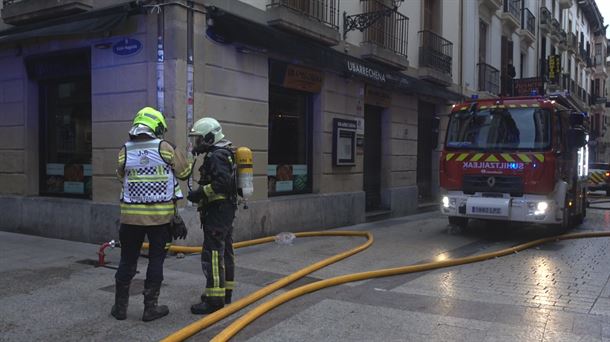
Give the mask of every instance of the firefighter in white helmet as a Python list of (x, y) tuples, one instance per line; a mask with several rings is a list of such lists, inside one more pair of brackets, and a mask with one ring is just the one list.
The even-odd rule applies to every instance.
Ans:
[(225, 139), (220, 125), (216, 119), (210, 117), (206, 117), (196, 121), (189, 135), (195, 139), (193, 153), (204, 155), (203, 165), (199, 169), (200, 173), (199, 186), (196, 190), (190, 191), (187, 198), (193, 203), (197, 203), (204, 235), (202, 259), (202, 268), (206, 281), (205, 290), (201, 297), (201, 302), (191, 306), (191, 313), (196, 314), (208, 314), (220, 309), (226, 304), (230, 303), (234, 286), (234, 277), (233, 224), (237, 203), (236, 164), (231, 142)]

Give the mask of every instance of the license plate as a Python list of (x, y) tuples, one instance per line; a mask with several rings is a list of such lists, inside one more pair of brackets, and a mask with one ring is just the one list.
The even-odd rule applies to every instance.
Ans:
[(480, 215), (503, 215), (502, 210), (501, 208), (481, 207), (476, 206), (472, 206), (471, 209), (471, 214)]

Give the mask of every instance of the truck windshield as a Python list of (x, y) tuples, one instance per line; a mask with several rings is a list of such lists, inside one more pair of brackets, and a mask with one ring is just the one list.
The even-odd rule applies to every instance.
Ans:
[(450, 119), (447, 136), (446, 146), (450, 148), (460, 148), (492, 150), (509, 149), (539, 150), (549, 147), (551, 140), (551, 116), (548, 110), (537, 108), (507, 108), (503, 109), (465, 110), (454, 113)]

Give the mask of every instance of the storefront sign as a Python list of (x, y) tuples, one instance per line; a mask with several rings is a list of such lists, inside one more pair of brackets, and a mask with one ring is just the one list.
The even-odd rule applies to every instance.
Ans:
[(543, 83), (541, 77), (533, 77), (531, 78), (527, 78), (517, 79), (513, 80), (514, 86), (515, 96), (530, 96), (533, 90), (535, 90), (539, 96), (543, 94)]
[(314, 93), (317, 93), (321, 91), (323, 76), (322, 72), (315, 70), (293, 65), (288, 65), (285, 72), (283, 86), (287, 88)]
[(558, 83), (560, 79), (561, 67), (561, 60), (559, 55), (550, 55), (548, 58), (548, 71), (549, 81), (554, 84)]
[(333, 161), (335, 166), (351, 166), (355, 165), (356, 143), (356, 138), (357, 122), (354, 120), (347, 120), (335, 118), (333, 121)]
[(346, 61), (347, 65), (347, 70), (351, 73), (374, 81), (383, 83), (386, 82), (386, 76), (384, 72), (374, 69), (352, 61)]
[(367, 85), (366, 87), (364, 100), (365, 104), (368, 104), (377, 106), (387, 108), (391, 106), (391, 93), (382, 89)]
[(113, 53), (120, 56), (127, 56), (135, 54), (139, 52), (142, 48), (142, 43), (135, 39), (130, 38), (126, 38), (114, 44), (113, 49)]

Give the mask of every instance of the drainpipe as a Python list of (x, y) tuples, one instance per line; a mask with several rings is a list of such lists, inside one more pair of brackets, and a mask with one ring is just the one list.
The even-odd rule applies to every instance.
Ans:
[[(186, 111), (186, 131), (189, 132), (193, 126), (194, 120), (194, 92), (193, 87), (194, 65), (194, 20), (193, 1), (188, 1), (187, 4), (188, 7), (187, 12), (187, 54), (186, 87), (187, 96)], [(189, 157), (193, 147), (187, 133), (186, 140), (186, 144)], [(192, 174), (187, 180), (187, 184), (189, 191), (192, 189)], [(192, 206), (193, 202), (187, 201), (187, 206)]]
[(459, 70), (459, 86), (460, 92), (464, 97), (463, 72), (464, 59), (463, 52), (463, 39), (464, 33), (463, 35), (464, 17), (463, 8), (464, 4), (463, 0), (460, 0), (460, 4), (459, 15), (460, 19), (459, 24), (460, 35), (459, 52), (460, 57)]
[(164, 112), (164, 11), (162, 6), (156, 7), (157, 15), (157, 59), (156, 72), (157, 84), (156, 88), (157, 96), (157, 109), (162, 112)]

